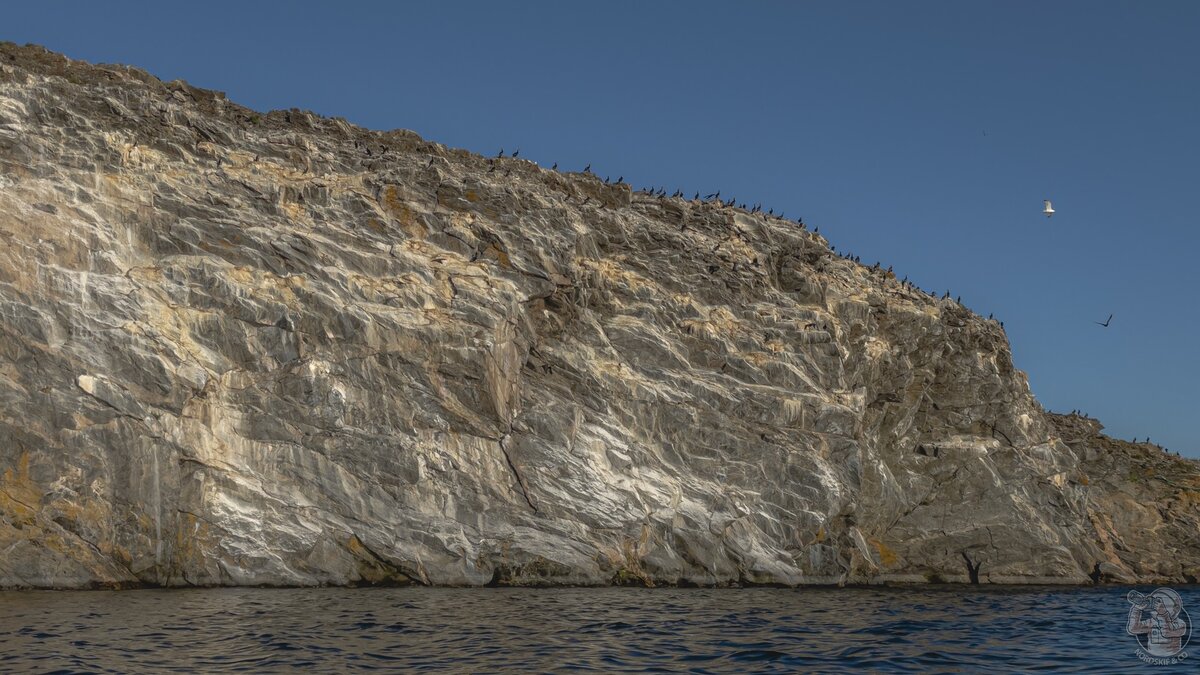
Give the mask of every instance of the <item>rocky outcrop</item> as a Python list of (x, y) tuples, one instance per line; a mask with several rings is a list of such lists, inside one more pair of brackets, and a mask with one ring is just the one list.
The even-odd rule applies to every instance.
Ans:
[(1105, 438), (1091, 422), (1047, 415), (1033, 398), (999, 324), (832, 253), (825, 239), (790, 221), (698, 200), (657, 196), (512, 159), (489, 160), (423, 140), (411, 132), (372, 132), (300, 111), (257, 113), (180, 82), (163, 83), (135, 68), (84, 64), (35, 48), (4, 44), (0, 57), (0, 586), (421, 583), (426, 584), (822, 584), (894, 582), (1073, 583), (1194, 579), (1200, 566), (1197, 464)]

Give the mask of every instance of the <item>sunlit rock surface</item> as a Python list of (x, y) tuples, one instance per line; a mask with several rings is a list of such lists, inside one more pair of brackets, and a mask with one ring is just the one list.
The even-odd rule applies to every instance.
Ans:
[(1050, 416), (1034, 401), (998, 324), (831, 253), (825, 240), (792, 222), (698, 201), (654, 197), (586, 175), (553, 172), (523, 160), (490, 160), (399, 132), (377, 133), (300, 111), (259, 114), (182, 83), (163, 83), (137, 69), (77, 63), (38, 48), (5, 44), (0, 56), (0, 586), (421, 583), (432, 584), (810, 584), (969, 581), (968, 559), (983, 583), (1188, 580), (1200, 575), (1200, 476), (1194, 463), (1104, 437), (1090, 419)]

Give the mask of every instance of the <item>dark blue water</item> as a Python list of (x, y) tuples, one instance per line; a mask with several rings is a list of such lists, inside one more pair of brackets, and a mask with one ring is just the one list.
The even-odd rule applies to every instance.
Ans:
[[(1149, 666), (1136, 657), (1137, 642), (1125, 630), (1129, 605), (1125, 589), (967, 589), (960, 587), (922, 590), (872, 589), (429, 589), (233, 589), (101, 592), (0, 592), (0, 669), (12, 672), (275, 672), (309, 668), (319, 673), (377, 669), (442, 672), (542, 672), (576, 670), (603, 672), (845, 672), (853, 670), (931, 672), (1085, 671), (1090, 672), (1196, 672), (1197, 657), (1177, 666)], [(1200, 613), (1200, 588), (1179, 588), (1185, 607)]]

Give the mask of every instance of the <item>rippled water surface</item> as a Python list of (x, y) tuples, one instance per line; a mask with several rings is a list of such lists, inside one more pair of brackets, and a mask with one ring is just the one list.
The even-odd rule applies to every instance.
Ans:
[[(240, 671), (265, 672), (310, 668), (320, 672), (385, 669), (449, 672), (625, 671), (692, 672), (843, 672), (853, 669), (929, 672), (1008, 672), (1031, 669), (1122, 672), (1155, 669), (1137, 660), (1135, 639), (1124, 633), (1128, 607), (1124, 588), (971, 590), (958, 587), (927, 590), (865, 589), (428, 589), (229, 589), (98, 592), (0, 592), (0, 670), (21, 672)], [(1200, 617), (1200, 589), (1180, 588), (1185, 607)]]

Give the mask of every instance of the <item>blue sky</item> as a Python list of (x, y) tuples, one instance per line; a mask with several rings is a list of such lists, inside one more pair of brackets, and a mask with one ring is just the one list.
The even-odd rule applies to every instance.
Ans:
[[(0, 39), (38, 43), (78, 59), (139, 65), (157, 76), (226, 91), (233, 100), (257, 109), (301, 107), (377, 129), (408, 128), (436, 141), (488, 154), (520, 147), (522, 156), (576, 170), (584, 165), (631, 182), (722, 194), (802, 216), (841, 250), (889, 265), (927, 289), (949, 290), (975, 311), (1004, 319), (1018, 367), (1028, 372), (1034, 393), (1051, 410), (1081, 409), (1101, 419), (1115, 437), (1144, 437), (1191, 456), (1200, 456), (1198, 314), (1194, 257), (1200, 249), (1200, 75), (1200, 2), (610, 2), (542, 2), (332, 3), (35, 3), (5, 6)], [(1043, 198), (1052, 199), (1059, 214), (1048, 221), (1040, 212)], [(1095, 323), (1116, 314), (1108, 330)]]

